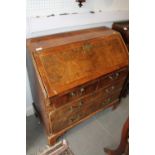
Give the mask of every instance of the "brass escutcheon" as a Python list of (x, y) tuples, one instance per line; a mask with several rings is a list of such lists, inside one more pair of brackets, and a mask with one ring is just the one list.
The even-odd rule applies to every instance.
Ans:
[(86, 44), (82, 46), (82, 49), (85, 51), (83, 52), (88, 52), (94, 47), (90, 44)]

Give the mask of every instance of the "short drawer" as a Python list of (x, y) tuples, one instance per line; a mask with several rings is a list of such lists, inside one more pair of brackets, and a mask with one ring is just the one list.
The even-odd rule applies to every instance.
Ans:
[(126, 78), (128, 73), (128, 69), (124, 68), (124, 69), (117, 71), (111, 74), (109, 74), (100, 78), (98, 84), (98, 89), (102, 88), (109, 84), (113, 83), (117, 81), (122, 81), (120, 80), (124, 81)]
[(82, 96), (83, 96), (92, 92), (95, 91), (98, 85), (98, 80), (94, 80), (96, 81), (93, 81), (89, 83), (82, 86), (80, 86), (76, 88), (75, 88), (68, 93), (61, 96), (57, 96), (51, 99), (51, 103), (54, 104), (55, 107), (57, 108), (62, 106), (65, 105), (65, 104), (75, 100)]

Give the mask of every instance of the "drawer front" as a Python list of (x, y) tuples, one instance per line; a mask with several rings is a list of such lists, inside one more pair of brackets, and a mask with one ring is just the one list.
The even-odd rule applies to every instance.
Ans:
[(105, 97), (101, 97), (97, 99), (87, 107), (86, 107), (84, 111), (85, 111), (85, 116), (87, 116), (96, 111), (103, 108), (107, 105), (117, 100), (119, 100), (120, 91), (119, 93), (119, 91), (117, 92), (111, 96)]
[(98, 85), (98, 81), (96, 80), (92, 82), (90, 82), (90, 83), (80, 87), (78, 87), (66, 94), (62, 96), (58, 96), (52, 99), (51, 100), (51, 101), (54, 105), (56, 108), (60, 107), (66, 104), (67, 103), (77, 99), (80, 97), (90, 93), (94, 91), (94, 89), (95, 91)]
[(118, 81), (122, 80), (123, 82), (127, 76), (128, 72), (128, 70), (127, 69), (123, 69), (123, 70), (118, 71), (108, 75), (100, 78), (98, 86), (98, 89), (103, 87), (108, 84)]
[(114, 83), (104, 88), (94, 92), (89, 95), (86, 96), (79, 99), (74, 102), (74, 101), (59, 108), (57, 108), (56, 112), (56, 116), (61, 118), (62, 114), (69, 115), (69, 114), (72, 113), (79, 111), (88, 105), (96, 98), (104, 98), (108, 96), (109, 96), (115, 92), (121, 91), (122, 87), (124, 81), (120, 81), (116, 83)]
[(52, 132), (55, 133), (62, 130), (62, 129), (66, 128), (71, 125), (75, 123), (83, 118), (81, 114), (82, 113), (75, 113), (73, 114), (72, 114), (68, 116), (64, 116), (60, 119), (56, 120), (53, 124)]
[(109, 104), (117, 99), (118, 99), (119, 93), (115, 94), (114, 96), (105, 98), (101, 98), (92, 102), (88, 105), (83, 108), (82, 110), (74, 112), (75, 113), (69, 113), (71, 114), (67, 115), (62, 114), (62, 117), (59, 117), (59, 119), (55, 118), (54, 123), (53, 121), (53, 125), (52, 132), (54, 133), (58, 132), (65, 128), (66, 128), (71, 125), (90, 115), (94, 112), (102, 108), (106, 105)]
[[(120, 92), (122, 88), (122, 82), (118, 82), (99, 91), (97, 91), (88, 96), (78, 100), (78, 101), (71, 103), (66, 105), (61, 108), (59, 108), (55, 111), (53, 123), (53, 127), (52, 132), (57, 132), (61, 130), (87, 116), (101, 108), (105, 105), (110, 103), (115, 99), (119, 97)], [(114, 94), (116, 95), (113, 95)]]
[(82, 86), (80, 86), (74, 89), (68, 93), (64, 95), (60, 96), (57, 96), (51, 99), (51, 103), (53, 103), (56, 108), (60, 107), (66, 104), (67, 103), (68, 103), (77, 99), (80, 97), (84, 96), (93, 92), (96, 90), (102, 89), (103, 88), (110, 84), (115, 82), (118, 81), (123, 80), (121, 81), (125, 80), (126, 77), (128, 73), (128, 71), (127, 69), (123, 69), (123, 70), (118, 71), (100, 78)]

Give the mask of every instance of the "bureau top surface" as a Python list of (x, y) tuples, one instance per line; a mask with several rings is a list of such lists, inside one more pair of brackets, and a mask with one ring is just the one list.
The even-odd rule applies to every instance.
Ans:
[(62, 93), (77, 86), (92, 80), (96, 78), (114, 71), (124, 67), (128, 66), (128, 53), (124, 43), (119, 33), (116, 32), (110, 29), (104, 28), (97, 28), (95, 29), (90, 29), (72, 32), (42, 37), (27, 40), (27, 46), (30, 52), (42, 81), (47, 93), (48, 97), (54, 96), (60, 93)]

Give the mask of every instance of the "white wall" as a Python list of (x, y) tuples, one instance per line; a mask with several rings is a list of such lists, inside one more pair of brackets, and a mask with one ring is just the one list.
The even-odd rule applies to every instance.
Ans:
[[(87, 1), (82, 8), (79, 8), (75, 0), (27, 0), (27, 35), (26, 33), (27, 38), (30, 38), (45, 35), (68, 31), (87, 28), (94, 27), (102, 26), (106, 26), (111, 27), (112, 23), (115, 21), (128, 20), (129, 18), (128, 5), (129, 7), (129, 1), (127, 0), (85, 0)], [(32, 98), (29, 85), (28, 76), (27, 78), (26, 91), (27, 115), (31, 115), (33, 113), (32, 104)], [(52, 13), (56, 14), (55, 15), (54, 17), (48, 17), (46, 16), (52, 14)], [(69, 15), (66, 15), (60, 16), (61, 13), (69, 13)], [(96, 11), (94, 12), (96, 13), (92, 14), (88, 11)], [(76, 12), (79, 14), (70, 14), (74, 12)], [(41, 16), (37, 19), (36, 16)]]
[(28, 74), (26, 74), (26, 114), (29, 115), (33, 114), (33, 110), (32, 103), (33, 102), (31, 93), (29, 81), (28, 76)]
[(129, 5), (129, 1), (127, 0), (87, 0), (85, 1), (87, 2), (83, 3), (83, 7), (79, 8), (77, 3), (76, 0), (27, 0), (27, 16), (31, 17), (40, 16), (44, 16), (52, 14), (58, 15), (61, 13), (71, 13), (75, 12), (80, 13), (88, 12), (92, 10), (95, 11), (102, 10), (103, 12), (106, 11), (113, 11), (128, 10)]

